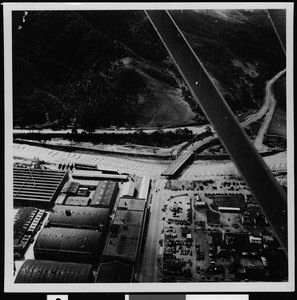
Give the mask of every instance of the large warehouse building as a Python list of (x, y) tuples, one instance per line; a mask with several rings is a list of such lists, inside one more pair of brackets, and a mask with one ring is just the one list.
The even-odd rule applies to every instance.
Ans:
[(107, 262), (118, 261), (129, 264), (133, 266), (136, 264), (139, 256), (139, 252), (141, 244), (145, 221), (146, 213), (146, 200), (130, 197), (122, 197), (119, 202), (112, 225), (111, 224), (109, 235), (105, 247), (102, 259), (103, 262)]
[(52, 227), (50, 228), (43, 228), (40, 232), (36, 240), (34, 247), (34, 255), (35, 259), (74, 262), (95, 263), (99, 261), (100, 255), (104, 246), (104, 238), (102, 233), (94, 230), (79, 229), (61, 228)]
[(55, 200), (57, 197), (68, 177), (68, 172), (63, 172), (59, 171), (38, 169), (29, 168), (25, 168), (13, 167), (13, 199), (15, 205), (28, 206), (33, 206), (43, 208), (47, 208), (54, 204)]
[(109, 222), (109, 209), (103, 208), (84, 207), (74, 206), (60, 205), (56, 205), (53, 209), (48, 219), (47, 227), (63, 227), (67, 228), (90, 229), (103, 231), (107, 230)]
[(112, 211), (119, 190), (118, 183), (114, 181), (99, 181), (99, 182), (96, 189), (91, 201), (90, 206), (96, 207), (107, 208), (108, 208), (110, 212)]
[(94, 282), (94, 278), (90, 268), (93, 267), (89, 264), (74, 263), (66, 262), (61, 263), (61, 262), (41, 260), (34, 260), (30, 259), (25, 261), (21, 267), (16, 277), (15, 283), (90, 283)]

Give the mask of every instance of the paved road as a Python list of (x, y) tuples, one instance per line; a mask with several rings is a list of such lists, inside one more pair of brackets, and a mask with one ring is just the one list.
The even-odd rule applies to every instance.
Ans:
[(258, 150), (262, 150), (263, 148), (263, 140), (266, 133), (269, 127), (275, 110), (276, 104), (276, 100), (272, 91), (272, 86), (276, 80), (282, 76), (286, 71), (286, 69), (284, 69), (275, 76), (267, 83), (266, 87), (265, 102), (268, 104), (265, 106), (269, 107), (266, 109), (267, 113), (265, 119), (265, 121), (263, 122), (261, 127), (258, 132), (257, 136), (255, 140), (255, 146)]
[(147, 233), (147, 237), (145, 243), (145, 247), (142, 260), (142, 266), (140, 274), (140, 282), (157, 282), (157, 261), (160, 249), (159, 244), (162, 222), (161, 223), (162, 213), (161, 207), (162, 209), (163, 197), (165, 180), (157, 180), (153, 189), (151, 193), (152, 195), (151, 213)]
[[(262, 118), (267, 113), (267, 117), (263, 125), (259, 131), (255, 144), (260, 151), (263, 147), (262, 146), (264, 135), (266, 132), (271, 121), (275, 107), (276, 102), (271, 89), (272, 85), (286, 70), (282, 70), (269, 81), (266, 86), (266, 92), (264, 102), (261, 108), (256, 113), (249, 116), (242, 122), (240, 126), (245, 127), (258, 120)], [(213, 136), (205, 138), (204, 140), (196, 142), (189, 146), (161, 175), (168, 176), (172, 176), (185, 164), (188, 159), (192, 156), (193, 152), (213, 141), (219, 138), (215, 133)]]

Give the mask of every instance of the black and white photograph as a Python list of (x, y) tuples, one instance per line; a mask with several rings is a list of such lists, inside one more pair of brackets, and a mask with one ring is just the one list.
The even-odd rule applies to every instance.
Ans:
[(26, 3), (4, 3), (5, 168), (5, 290), (17, 292), (180, 292), (293, 291), (295, 279), (294, 218), (293, 3)]

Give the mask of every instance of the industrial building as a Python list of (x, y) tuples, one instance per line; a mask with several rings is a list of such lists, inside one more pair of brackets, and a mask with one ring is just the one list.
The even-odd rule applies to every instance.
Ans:
[(99, 181), (99, 182), (91, 200), (90, 205), (91, 206), (93, 207), (108, 208), (110, 212), (113, 210), (114, 204), (115, 203), (119, 188), (117, 182), (113, 181)]
[(135, 266), (138, 260), (143, 234), (146, 215), (146, 203), (145, 199), (141, 199), (130, 197), (121, 197), (117, 208), (114, 219), (111, 225), (109, 235), (107, 239), (101, 262), (110, 262), (117, 261)]
[(67, 207), (67, 205), (72, 206), (81, 206), (85, 207), (89, 205), (90, 199), (89, 197), (73, 196), (68, 196), (64, 203)]
[(41, 208), (45, 208), (49, 207), (54, 204), (58, 194), (61, 190), (63, 185), (67, 180), (68, 176), (68, 172), (64, 172), (44, 169), (23, 168), (13, 167), (13, 200), (15, 205), (26, 206), (33, 206)]
[(124, 185), (123, 190), (121, 195), (124, 196), (129, 196), (133, 197), (134, 196), (135, 188), (136, 185), (134, 181), (130, 180), (129, 181), (124, 183)]
[(103, 233), (95, 230), (78, 229), (66, 228), (52, 227), (50, 228), (43, 228), (40, 232), (36, 240), (34, 247), (34, 255), (35, 259), (64, 261), (75, 262), (93, 263), (98, 262), (104, 245), (104, 240)]
[(109, 210), (105, 208), (80, 207), (78, 206), (56, 205), (53, 209), (48, 219), (47, 227), (62, 227), (67, 228), (90, 229), (102, 231), (107, 230), (109, 222)]
[(66, 182), (61, 191), (61, 193), (69, 194), (72, 195), (76, 195), (77, 192), (79, 188), (79, 184), (80, 183), (76, 182), (68, 181), (70, 182)]
[(103, 173), (100, 171), (95, 171), (75, 170), (72, 174), (72, 178), (76, 179), (80, 179), (99, 180), (109, 180), (120, 181), (124, 181), (128, 180), (128, 175), (118, 174), (111, 174)]
[(25, 261), (21, 267), (15, 279), (15, 283), (94, 283), (94, 278), (90, 268), (93, 267), (89, 264), (76, 263), (64, 262), (63, 263), (54, 261), (40, 260), (34, 260), (30, 259)]
[(33, 207), (21, 207), (18, 211), (14, 218), (14, 258), (22, 258), (29, 245), (31, 240), (36, 233), (40, 227), (43, 220), (46, 214), (44, 210)]
[(127, 264), (121, 263), (117, 261), (116, 262), (112, 262), (104, 263), (100, 264), (96, 281), (96, 283), (129, 283), (133, 282), (134, 269), (135, 268)]
[(143, 178), (141, 185), (140, 191), (138, 197), (139, 198), (147, 199), (147, 198), (149, 194), (150, 188), (150, 184), (151, 180), (146, 174)]

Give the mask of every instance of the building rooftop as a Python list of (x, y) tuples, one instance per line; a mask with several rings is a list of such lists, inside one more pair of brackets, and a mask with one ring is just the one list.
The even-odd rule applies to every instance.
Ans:
[(50, 228), (43, 228), (40, 232), (36, 240), (34, 247), (34, 254), (37, 249), (50, 250), (65, 251), (76, 252), (86, 252), (97, 253), (102, 246), (103, 240), (102, 233), (94, 230), (77, 229), (67, 228), (52, 227)]
[(68, 176), (68, 172), (63, 172), (54, 170), (50, 170), (27, 168), (13, 167), (13, 200), (15, 204), (20, 204), (26, 206), (36, 206), (34, 205), (50, 206), (55, 199), (64, 182), (66, 181)]
[(92, 206), (96, 206), (109, 207), (112, 201), (115, 196), (118, 189), (118, 183), (114, 181), (109, 181), (105, 180), (99, 182), (96, 189), (91, 201), (90, 205)]
[(91, 272), (91, 265), (87, 264), (64, 262), (60, 262), (41, 260), (34, 260), (30, 259), (25, 261), (21, 267), (15, 279), (15, 283), (84, 283), (91, 282), (92, 275)]
[(99, 229), (107, 225), (109, 221), (109, 210), (106, 208), (81, 207), (63, 205), (56, 205), (53, 209), (49, 217), (48, 222), (49, 226), (75, 227), (87, 228), (94, 229)]
[(65, 202), (65, 205), (78, 206), (88, 206), (90, 200), (89, 197), (75, 196), (71, 196), (67, 197), (67, 198)]
[(118, 210), (125, 209), (136, 211), (144, 211), (146, 202), (145, 199), (142, 199), (130, 197), (121, 197), (118, 204)]

